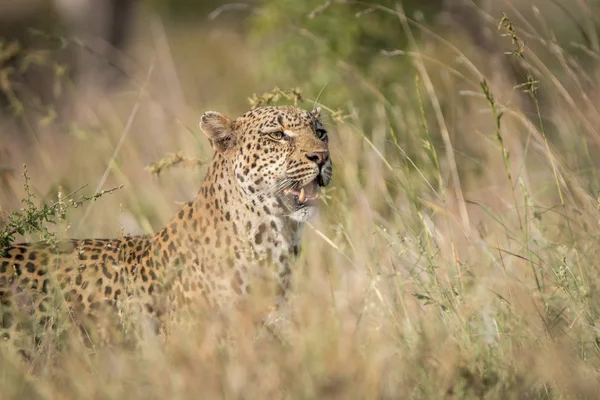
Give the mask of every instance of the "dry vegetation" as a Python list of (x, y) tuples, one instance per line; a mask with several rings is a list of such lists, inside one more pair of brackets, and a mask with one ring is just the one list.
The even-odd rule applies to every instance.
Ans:
[[(7, 356), (0, 359), (0, 397), (40, 399), (87, 398), (109, 399), (162, 398), (501, 398), (563, 399), (600, 397), (599, 209), (600, 99), (600, 50), (596, 35), (588, 43), (567, 44), (581, 53), (575, 59), (552, 38), (551, 26), (537, 32), (505, 2), (512, 20), (490, 15), (490, 25), (508, 53), (484, 54), (459, 34), (439, 36), (393, 10), (373, 10), (398, 14), (398, 29), (410, 32), (408, 50), (379, 54), (388, 63), (409, 61), (408, 71), (385, 96), (373, 82), (340, 61), (330, 68), (363, 90), (339, 104), (324, 103), (334, 163), (334, 180), (322, 202), (322, 216), (307, 229), (302, 254), (295, 270), (294, 296), (288, 312), (283, 315), (283, 344), (240, 315), (230, 326), (236, 345), (229, 348), (215, 346), (215, 334), (221, 327), (210, 321), (190, 321), (191, 327), (174, 332), (166, 344), (144, 335), (134, 338), (135, 346), (89, 349), (72, 339), (73, 351), (45, 353), (31, 371)], [(211, 150), (196, 125), (200, 113), (211, 108), (234, 116), (248, 108), (247, 98), (274, 86), (301, 88), (309, 83), (285, 81), (286, 74), (266, 76), (259, 73), (268, 61), (264, 47), (227, 28), (164, 27), (151, 17), (148, 24), (139, 27), (133, 59), (138, 60), (137, 71), (118, 93), (100, 96), (66, 128), (29, 121), (35, 134), (27, 138), (14, 134), (0, 144), (0, 211), (20, 208), (19, 199), (25, 197), (19, 172), (26, 162), (34, 193), (47, 203), (88, 183), (85, 194), (125, 185), (122, 189), (68, 212), (68, 222), (48, 226), (61, 237), (103, 237), (157, 230), (181, 204), (195, 195), (205, 169), (197, 161), (210, 159)], [(521, 66), (520, 82), (512, 82), (499, 60), (509, 57)], [(158, 178), (145, 167), (183, 149), (183, 153), (165, 158)], [(310, 109), (320, 94), (304, 91), (300, 105)], [(592, 11), (581, 23), (594, 36)], [(194, 168), (164, 168), (174, 159)], [(365, 104), (360, 98), (365, 89), (376, 99)], [(339, 89), (327, 86), (324, 96)], [(280, 95), (281, 103), (293, 101)]]

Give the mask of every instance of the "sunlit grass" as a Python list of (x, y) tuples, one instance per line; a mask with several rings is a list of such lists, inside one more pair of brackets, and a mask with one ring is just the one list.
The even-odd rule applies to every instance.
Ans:
[[(290, 303), (272, 329), (282, 337), (278, 340), (251, 314), (233, 316), (228, 327), (236, 345), (224, 348), (217, 339), (224, 326), (212, 320), (188, 321), (190, 326), (173, 329), (166, 343), (142, 332), (131, 339), (136, 345), (89, 349), (74, 334), (72, 350), (57, 353), (50, 346), (33, 371), (10, 356), (0, 359), (0, 385), (3, 398), (440, 398), (595, 398), (600, 394), (598, 316), (598, 210), (596, 169), (598, 110), (590, 99), (598, 98), (597, 90), (571, 84), (579, 77), (563, 63), (551, 70), (534, 51), (520, 46), (517, 33), (516, 47), (506, 38), (510, 51), (518, 51), (529, 74), (519, 83), (490, 72), (496, 67), (465, 43), (452, 43), (434, 35), (425, 38), (426, 46), (413, 42), (408, 56), (414, 64), (413, 75), (401, 79), (403, 91), (366, 106), (357, 97), (344, 104), (323, 104), (330, 133), (334, 178), (323, 199), (321, 216), (306, 228), (302, 253), (294, 269), (294, 288)], [(27, 162), (33, 187), (42, 199), (89, 184), (89, 196), (97, 188), (125, 187), (98, 201), (69, 212), (68, 223), (49, 227), (61, 237), (103, 237), (154, 231), (164, 224), (181, 203), (194, 197), (206, 167), (171, 168), (154, 177), (145, 167), (170, 164), (165, 154), (183, 151), (181, 160), (209, 160), (211, 152), (195, 121), (205, 109), (217, 109), (233, 117), (244, 111), (244, 100), (274, 86), (247, 73), (243, 65), (230, 65), (234, 57), (218, 45), (222, 43), (259, 69), (261, 60), (235, 36), (202, 42), (204, 54), (218, 54), (216, 63), (229, 69), (216, 84), (214, 66), (205, 66), (195, 83), (189, 71), (200, 67), (181, 54), (192, 45), (192, 32), (175, 35), (180, 44), (145, 58), (156, 61), (146, 87), (134, 84), (98, 101), (71, 135), (40, 137), (33, 146), (10, 144), (11, 168)], [(18, 184), (3, 188), (2, 210), (20, 207), (7, 191), (18, 192)], [(303, 93), (302, 107), (311, 108), (320, 93)], [(582, 75), (597, 75), (597, 66), (581, 66)], [(167, 61), (180, 66), (179, 76), (166, 71)], [(533, 83), (538, 81), (546, 102), (539, 101)], [(152, 68), (146, 68), (134, 81), (143, 83)], [(408, 22), (399, 17), (399, 28), (409, 31)], [(522, 96), (536, 106), (531, 114)], [(224, 88), (214, 99), (206, 94)]]

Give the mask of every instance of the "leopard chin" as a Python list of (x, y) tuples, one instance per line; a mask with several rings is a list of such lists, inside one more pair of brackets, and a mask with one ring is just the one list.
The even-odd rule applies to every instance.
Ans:
[(317, 206), (306, 206), (290, 213), (288, 216), (291, 219), (298, 222), (307, 222), (318, 215), (318, 211), (319, 211)]

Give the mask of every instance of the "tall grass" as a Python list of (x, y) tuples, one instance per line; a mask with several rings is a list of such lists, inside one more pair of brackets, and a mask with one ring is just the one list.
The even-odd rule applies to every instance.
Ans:
[[(506, 54), (482, 55), (460, 37), (442, 37), (405, 18), (400, 10), (378, 10), (395, 14), (410, 43), (410, 50), (381, 54), (408, 58), (414, 67), (396, 88), (365, 106), (358, 95), (343, 104), (326, 104), (335, 179), (323, 198), (321, 216), (306, 229), (301, 256), (295, 266), (293, 294), (290, 303), (273, 326), (283, 339), (275, 340), (250, 314), (233, 316), (229, 326), (236, 345), (229, 348), (215, 344), (222, 326), (211, 320), (189, 321), (189, 327), (174, 330), (165, 344), (150, 335), (135, 337), (136, 346), (90, 349), (74, 345), (75, 350), (51, 354), (33, 373), (8, 356), (0, 359), (1, 398), (439, 398), (598, 398), (600, 389), (598, 230), (599, 212), (597, 162), (600, 114), (595, 101), (599, 96), (593, 79), (600, 71), (596, 61), (581, 62), (540, 34), (498, 15), (499, 35), (507, 33)], [(196, 127), (196, 119), (205, 109), (217, 109), (234, 117), (246, 108), (242, 100), (275, 82), (248, 73), (248, 67), (261, 69), (261, 52), (234, 35), (211, 36), (191, 30), (171, 30), (172, 48), (159, 47), (155, 37), (143, 43), (159, 56), (146, 87), (131, 85), (132, 89), (98, 100), (86, 123), (72, 128), (73, 136), (42, 137), (30, 148), (8, 143), (14, 166), (27, 161), (34, 188), (41, 194), (53, 194), (61, 185), (66, 193), (84, 183), (125, 187), (87, 209), (70, 211), (68, 224), (52, 228), (62, 236), (108, 236), (157, 230), (183, 201), (193, 198), (205, 170), (169, 169), (156, 178), (143, 169), (168, 153), (185, 149), (185, 156), (208, 160), (212, 151)], [(520, 82), (511, 82), (497, 62), (498, 57), (514, 57), (527, 73)], [(300, 105), (311, 109), (319, 93), (305, 93)], [(201, 49), (198, 64), (189, 57), (189, 49)], [(596, 59), (600, 50), (586, 46), (590, 58)], [(342, 63), (331, 67), (334, 73), (348, 72)], [(216, 84), (217, 64), (227, 69)], [(149, 70), (140, 68), (137, 82), (143, 82)], [(525, 36), (536, 42), (535, 49), (524, 45)], [(17, 207), (7, 195), (0, 204)], [(358, 79), (369, 86), (369, 75)], [(153, 58), (141, 50), (139, 57)], [(419, 31), (420, 41), (411, 38)]]

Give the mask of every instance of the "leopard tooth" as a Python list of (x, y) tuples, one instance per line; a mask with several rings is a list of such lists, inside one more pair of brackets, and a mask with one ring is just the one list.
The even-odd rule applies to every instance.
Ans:
[(302, 187), (299, 195), (298, 198), (300, 202), (304, 202), (306, 199), (305, 191), (304, 186), (303, 189)]

